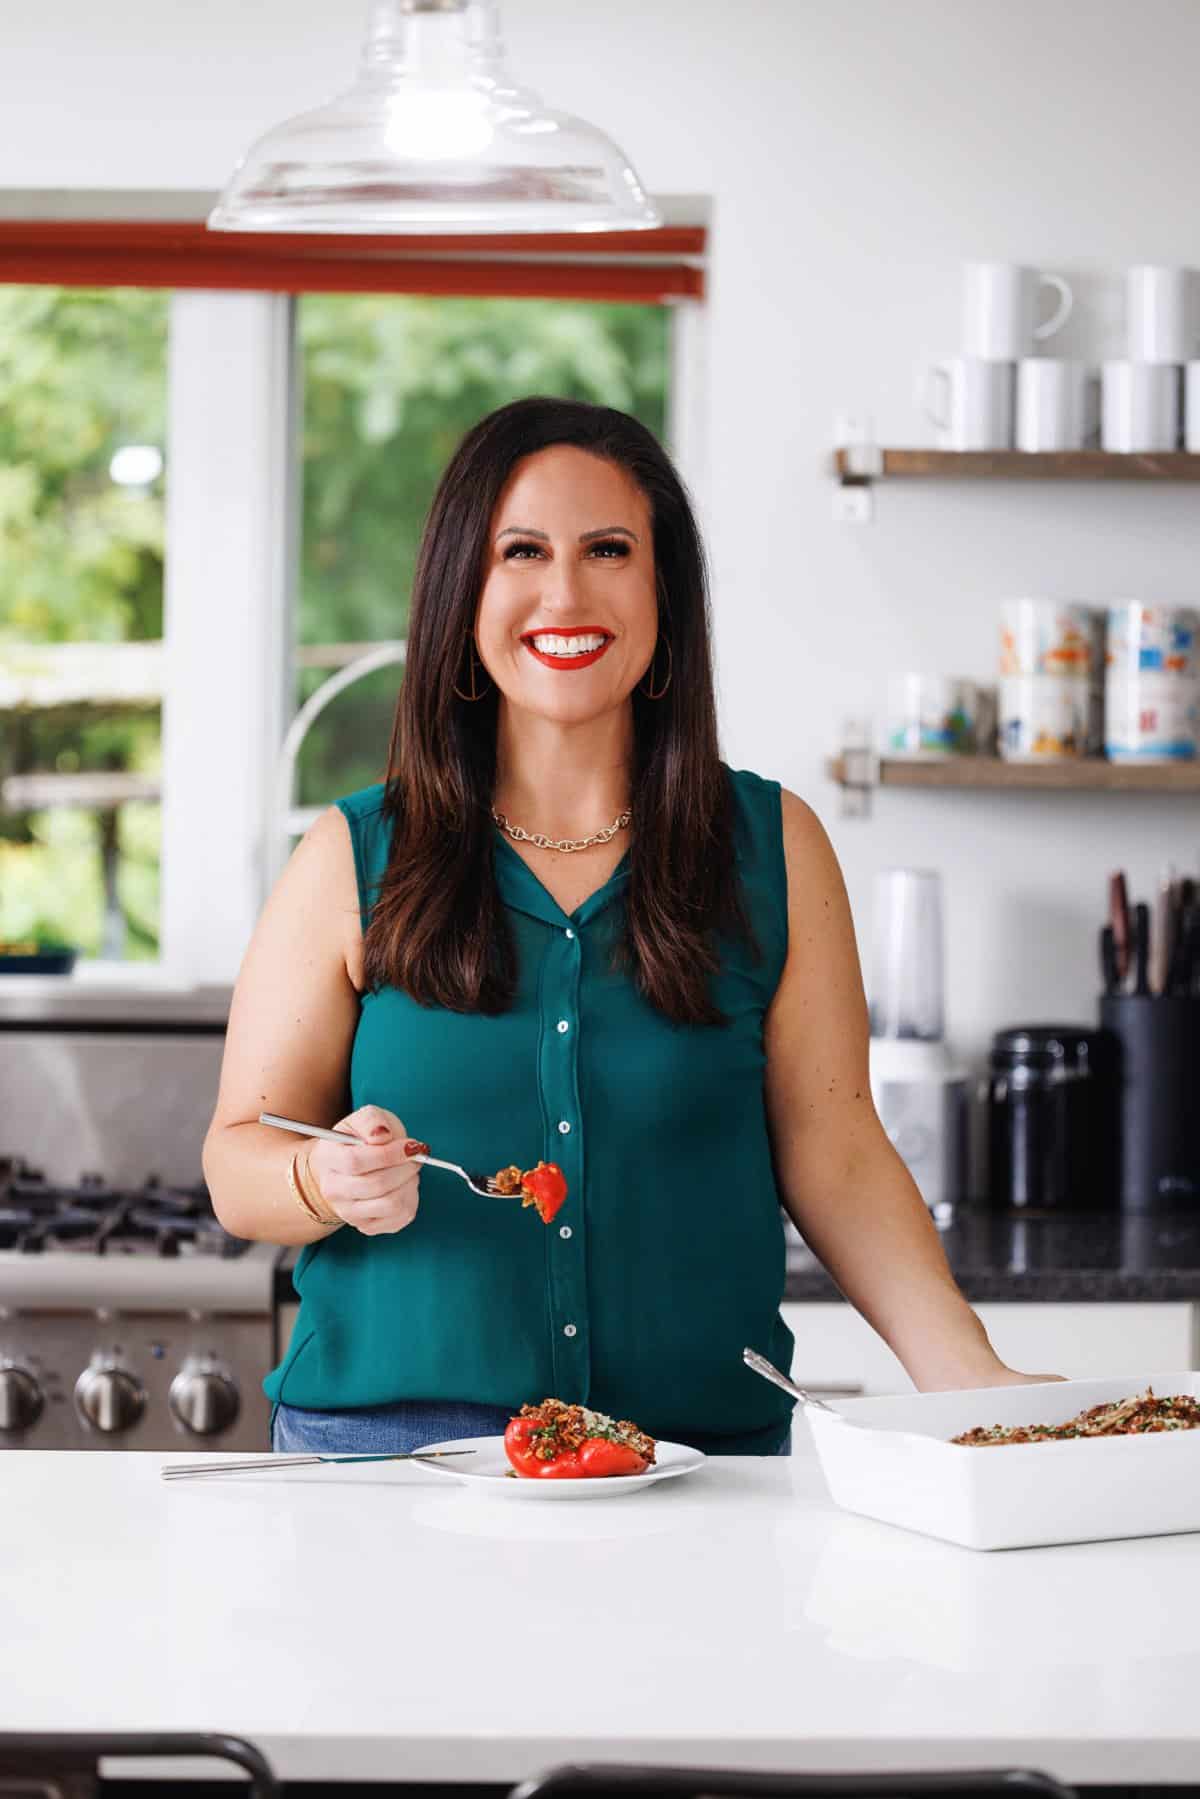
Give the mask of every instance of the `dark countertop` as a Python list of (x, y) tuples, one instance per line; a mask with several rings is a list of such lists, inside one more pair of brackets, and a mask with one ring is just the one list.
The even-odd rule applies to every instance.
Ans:
[[(999, 1212), (976, 1206), (961, 1206), (938, 1229), (957, 1282), (968, 1300), (1081, 1301), (1158, 1301), (1200, 1299), (1200, 1206), (1189, 1212), (1144, 1214)], [(786, 1298), (792, 1300), (840, 1298), (839, 1292), (815, 1257), (794, 1237), (789, 1242)]]

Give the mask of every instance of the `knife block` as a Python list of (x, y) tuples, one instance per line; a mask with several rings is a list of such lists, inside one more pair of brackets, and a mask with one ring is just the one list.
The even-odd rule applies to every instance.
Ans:
[(1108, 1037), (1116, 1099), (1120, 1205), (1125, 1210), (1139, 1212), (1189, 1208), (1200, 1204), (1200, 996), (1103, 995), (1099, 1020)]

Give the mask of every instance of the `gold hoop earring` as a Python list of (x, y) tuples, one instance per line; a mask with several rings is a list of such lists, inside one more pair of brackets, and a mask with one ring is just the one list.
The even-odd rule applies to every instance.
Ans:
[(657, 658), (658, 641), (656, 642), (655, 651), (648, 673), (650, 686), (644, 685), (646, 676), (639, 685), (639, 691), (652, 701), (661, 700), (670, 686), (672, 674), (672, 654), (669, 640), (661, 639), (659, 641), (665, 644), (668, 660), (668, 666), (665, 679), (661, 687), (655, 692), (654, 687), (655, 666)]
[(473, 636), (468, 632), (467, 639), (471, 692), (467, 693), (462, 692), (456, 681), (453, 686), (454, 694), (463, 701), (474, 703), (484, 699), (492, 690), (493, 683), (489, 682), (482, 691), (477, 691), (476, 669), (483, 666), (476, 656)]

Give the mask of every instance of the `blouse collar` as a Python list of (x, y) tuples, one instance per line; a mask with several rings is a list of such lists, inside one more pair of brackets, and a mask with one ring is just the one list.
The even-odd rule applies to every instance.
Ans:
[(560, 929), (569, 924), (584, 926), (610, 906), (623, 891), (630, 877), (630, 857), (627, 851), (607, 881), (570, 914), (565, 913), (519, 854), (496, 827), (493, 840), (495, 846), (494, 869), (501, 900), (507, 906)]

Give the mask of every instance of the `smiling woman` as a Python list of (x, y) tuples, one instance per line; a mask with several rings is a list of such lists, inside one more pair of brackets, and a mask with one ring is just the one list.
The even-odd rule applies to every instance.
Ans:
[[(788, 1442), (791, 1402), (743, 1366), (746, 1344), (787, 1368), (792, 1341), (779, 1313), (785, 1268), (780, 1203), (922, 1385), (1013, 1382), (951, 1278), (923, 1202), (872, 1110), (866, 1070), (867, 1021), (849, 911), (836, 861), (815, 815), (776, 782), (726, 767), (718, 755), (704, 554), (687, 492), (657, 439), (637, 420), (607, 407), (534, 396), (492, 412), (464, 436), (439, 483), (418, 554), (407, 656), (385, 781), (345, 797), (310, 830), (270, 898), (237, 981), (205, 1171), (221, 1221), (236, 1234), (306, 1244), (293, 1277), (302, 1300), (289, 1351), (267, 1379), (277, 1448), (397, 1450), (461, 1435), (502, 1432), (520, 1406), (548, 1393), (709, 1453), (781, 1453)], [(463, 1167), (496, 1167), (498, 1146), (560, 1166), (568, 1195), (547, 1234), (522, 1230), (515, 1210), (410, 1157), (410, 1131)], [(358, 1144), (316, 1139), (283, 1153), (257, 1118), (262, 1108), (334, 1123)], [(291, 1205), (288, 1176), (309, 1204)]]
[[(581, 904), (618, 866), (624, 845), (588, 837), (632, 807), (635, 817), (624, 947), (636, 987), (649, 1002), (680, 1023), (713, 1024), (722, 1018), (707, 979), (717, 966), (713, 930), (747, 937), (747, 924), (732, 855), (734, 800), (718, 757), (703, 550), (683, 485), (655, 437), (640, 422), (610, 408), (537, 396), (497, 410), (466, 435), (447, 468), (429, 516), (414, 583), (407, 670), (393, 735), (391, 769), (403, 768), (404, 793), (390, 777), (385, 807), (395, 820), (396, 843), (363, 946), (366, 981), (399, 986), (425, 1003), (498, 1015), (511, 1006), (517, 974), (511, 939), (489, 870), (491, 826), (499, 816), (546, 839), (589, 843), (565, 866), (561, 853), (521, 839), (521, 854), (564, 912)], [(529, 640), (577, 630), (606, 639), (599, 656), (552, 664)], [(478, 928), (464, 934), (460, 909), (469, 891)]]

